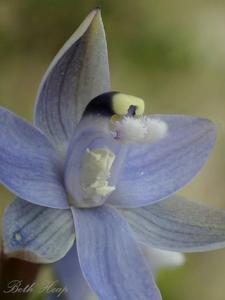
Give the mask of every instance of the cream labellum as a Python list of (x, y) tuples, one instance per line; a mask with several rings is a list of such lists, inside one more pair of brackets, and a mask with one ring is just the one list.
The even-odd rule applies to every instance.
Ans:
[(103, 204), (105, 199), (103, 198), (115, 190), (115, 186), (110, 186), (108, 181), (111, 174), (112, 165), (115, 159), (115, 154), (106, 148), (100, 148), (92, 150), (88, 149), (87, 148), (81, 171), (81, 187), (84, 199), (88, 206), (97, 206)]

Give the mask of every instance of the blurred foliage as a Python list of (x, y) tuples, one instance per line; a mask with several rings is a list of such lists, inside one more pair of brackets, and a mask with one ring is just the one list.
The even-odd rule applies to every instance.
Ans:
[[(119, 90), (140, 96), (147, 100), (147, 112), (156, 113), (173, 113), (197, 115), (211, 119), (218, 124), (218, 139), (217, 144), (208, 164), (197, 178), (180, 193), (199, 200), (207, 202), (225, 209), (225, 86), (224, 82), (225, 70), (225, 3), (221, 0), (192, 0), (188, 1), (180, 0), (162, 1), (144, 0), (140, 1), (130, 0), (109, 0), (105, 1), (81, 0), (0, 0), (0, 104), (31, 120), (36, 91), (42, 75), (55, 53), (72, 33), (90, 10), (97, 5), (101, 6), (108, 42), (113, 89)], [(188, 255), (188, 260), (185, 266), (179, 269), (162, 271), (159, 276), (159, 283), (165, 300), (224, 300), (225, 250), (221, 250), (208, 253)], [(1, 215), (8, 202), (12, 199), (12, 195), (1, 186)]]

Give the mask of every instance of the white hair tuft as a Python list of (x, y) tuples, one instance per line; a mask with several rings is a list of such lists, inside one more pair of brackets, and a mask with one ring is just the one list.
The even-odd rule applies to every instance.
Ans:
[(168, 128), (166, 123), (159, 119), (153, 119), (149, 117), (145, 116), (143, 117), (137, 118), (126, 116), (122, 120), (114, 122), (114, 138), (123, 143), (148, 143), (155, 142), (165, 137), (167, 133)]

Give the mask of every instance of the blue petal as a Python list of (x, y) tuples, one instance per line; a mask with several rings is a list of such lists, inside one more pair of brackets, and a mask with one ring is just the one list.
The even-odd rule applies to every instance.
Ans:
[(77, 240), (78, 255), (82, 271), (90, 286), (100, 299), (109, 300), (115, 299), (119, 300), (123, 299), (138, 300), (161, 299), (160, 293), (155, 284), (149, 269), (137, 245), (127, 224), (115, 210), (108, 206), (101, 206), (101, 207), (89, 209), (79, 209), (73, 208), (72, 210), (74, 217)]
[(69, 300), (80, 299), (80, 300), (84, 299), (86, 300), (90, 297), (93, 296), (93, 293), (87, 284), (86, 280), (85, 280), (81, 271), (80, 266), (78, 259), (76, 246), (74, 243), (74, 245), (70, 250), (65, 256), (65, 257), (56, 263), (54, 264), (54, 268), (57, 278), (60, 282), (62, 287), (65, 287), (67, 291), (66, 295), (66, 299)]
[(75, 238), (74, 225), (72, 215), (70, 209), (66, 210), (48, 208), (32, 204), (18, 198), (13, 202), (12, 202), (5, 212), (4, 221), (4, 252), (11, 257), (17, 257), (28, 261), (42, 263), (49, 263), (54, 262), (62, 258), (72, 246)]
[(51, 64), (44, 77), (40, 86), (37, 98), (35, 117), (35, 124), (57, 145), (61, 152), (65, 153), (69, 140), (88, 102), (96, 96), (111, 89), (110, 85), (108, 61), (107, 48), (102, 20), (100, 10), (96, 9), (90, 13), (78, 29), (59, 52)]
[(206, 162), (215, 142), (216, 134), (216, 129), (214, 124), (210, 120), (186, 116), (172, 115), (155, 115), (151, 118), (159, 119), (167, 123), (168, 127), (168, 133), (165, 138), (153, 144), (145, 145), (131, 145), (128, 151), (126, 159), (124, 163), (123, 169), (119, 175), (115, 191), (110, 196), (108, 200), (110, 204), (120, 207), (141, 207), (155, 202), (167, 197), (183, 187), (198, 173)]
[(123, 209), (121, 211), (135, 233), (138, 241), (154, 247), (172, 251), (187, 252), (208, 251), (225, 247), (225, 211), (211, 207), (207, 205), (188, 200), (180, 196), (174, 196), (146, 207), (131, 209)]
[(9, 189), (18, 196), (30, 202), (49, 207), (62, 208), (68, 207), (66, 194), (63, 186), (62, 173), (62, 163), (59, 158), (53, 147), (44, 135), (40, 131), (33, 127), (31, 125), (7, 110), (0, 108), (0, 181)]

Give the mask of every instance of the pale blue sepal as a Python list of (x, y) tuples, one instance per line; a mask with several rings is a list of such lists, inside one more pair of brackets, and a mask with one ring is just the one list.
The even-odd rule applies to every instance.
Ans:
[(67, 196), (63, 184), (63, 163), (54, 148), (43, 133), (42, 133), (36, 128), (13, 113), (3, 108), (0, 108), (0, 182), (6, 186), (7, 188), (18, 196), (30, 202), (40, 205), (57, 208), (68, 208)]
[(72, 246), (75, 238), (74, 225), (71, 211), (70, 209), (66, 210), (48, 208), (32, 204), (18, 198), (11, 203), (5, 212), (4, 219), (4, 234), (3, 238), (4, 244), (4, 250), (7, 255), (11, 257), (17, 257), (29, 261), (37, 263), (49, 263), (54, 262), (62, 258)]
[(104, 29), (99, 8), (95, 9), (89, 14), (77, 30), (58, 53), (48, 69), (41, 83), (37, 97), (35, 116), (35, 125), (45, 132), (48, 137), (56, 144), (59, 149), (64, 155), (68, 145), (68, 141), (73, 133), (76, 125), (89, 101), (100, 94), (110, 90), (110, 79), (109, 72), (107, 48)]
[(82, 271), (89, 285), (101, 300), (119, 300), (123, 299), (138, 300), (147, 300), (152, 299), (157, 300), (161, 299), (160, 293), (155, 284), (149, 268), (140, 250), (133, 237), (131, 230), (126, 222), (116, 210), (109, 206), (101, 206), (101, 207), (89, 209), (82, 209), (72, 208), (76, 231), (78, 255)]
[(139, 242), (162, 249), (181, 252), (190, 252), (207, 251), (222, 248), (225, 246), (225, 211), (200, 203), (188, 200), (180, 196), (176, 195), (146, 207), (133, 209), (124, 209), (120, 210), (134, 231)]
[(78, 258), (76, 244), (74, 243), (73, 247), (69, 251), (63, 258), (54, 264), (53, 268), (55, 272), (56, 278), (60, 281), (62, 288), (65, 288), (66, 290), (65, 296), (67, 300), (73, 300), (75, 299), (80, 300), (84, 300), (93, 299), (94, 295), (83, 276), (80, 266)]
[(148, 144), (134, 144), (129, 147), (123, 167), (119, 173), (115, 191), (109, 196), (108, 203), (118, 207), (128, 208), (131, 207), (139, 207), (151, 204), (167, 197), (174, 193), (190, 182), (195, 175), (200, 171), (206, 162), (215, 142), (216, 136), (216, 127), (210, 120), (195, 117), (178, 115), (151, 115), (151, 119), (158, 119), (166, 123), (168, 127), (168, 132), (166, 137), (157, 142)]

